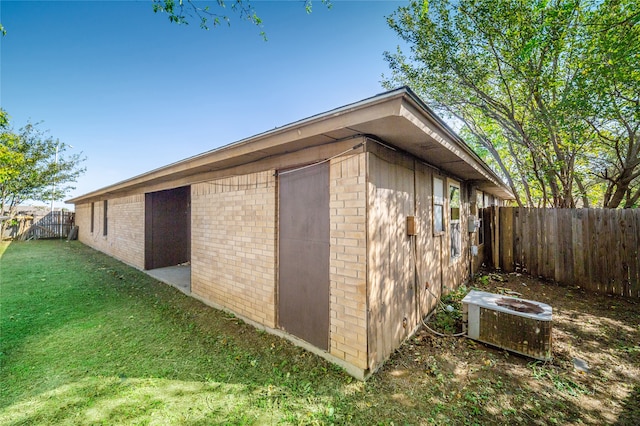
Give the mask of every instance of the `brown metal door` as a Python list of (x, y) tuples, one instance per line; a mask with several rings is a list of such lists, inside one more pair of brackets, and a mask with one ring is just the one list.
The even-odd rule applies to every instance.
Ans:
[(325, 163), (300, 170), (279, 174), (279, 297), (278, 302), (279, 324), (282, 329), (320, 348), (327, 350), (329, 345), (329, 164)]
[(169, 190), (147, 193), (145, 200), (145, 269), (153, 269), (181, 264), (190, 260), (190, 245), (191, 241), (190, 218), (190, 186)]

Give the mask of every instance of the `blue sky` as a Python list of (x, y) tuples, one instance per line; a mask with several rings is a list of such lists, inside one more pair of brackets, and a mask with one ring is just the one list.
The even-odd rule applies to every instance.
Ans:
[(385, 50), (395, 50), (400, 41), (386, 23), (385, 17), (407, 2), (387, 1), (334, 1), (330, 11), (318, 0), (313, 1), (313, 12), (306, 15), (302, 1), (253, 1), (254, 8), (264, 22), (263, 29), (269, 39), (265, 42), (260, 35), (260, 29), (230, 13), (233, 23), (207, 31), (201, 30), (195, 22), (188, 26), (172, 25), (165, 15), (153, 13), (151, 0), (127, 1), (2, 1), (0, 5), (0, 20), (8, 34), (0, 40), (0, 104), (9, 114), (16, 129), (30, 121), (42, 123), (40, 127), (87, 157), (87, 170), (68, 199), (182, 159), (382, 92), (380, 81), (388, 69), (382, 55)]

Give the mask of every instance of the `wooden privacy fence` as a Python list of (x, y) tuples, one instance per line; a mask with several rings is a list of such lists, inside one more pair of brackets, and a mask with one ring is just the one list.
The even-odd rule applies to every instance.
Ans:
[(631, 297), (640, 297), (640, 209), (559, 209), (500, 207), (489, 207), (484, 213), (487, 242), (491, 245), (491, 258), (493, 265), (508, 272), (519, 271), (553, 280), (562, 284), (582, 287), (588, 290)]
[(11, 225), (6, 228), (4, 238), (8, 238), (16, 240), (46, 239), (49, 238), (67, 238), (71, 230), (74, 225), (75, 213), (67, 211), (54, 211), (42, 216), (34, 215), (19, 215), (14, 218)]

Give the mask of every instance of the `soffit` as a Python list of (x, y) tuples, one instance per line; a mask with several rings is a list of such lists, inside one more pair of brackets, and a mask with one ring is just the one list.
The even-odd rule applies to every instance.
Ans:
[(465, 144), (424, 106), (418, 103), (418, 98), (406, 89), (398, 89), (381, 95), (291, 124), (160, 168), (73, 199), (68, 202), (78, 203), (133, 190), (142, 190), (147, 186), (192, 177), (205, 173), (250, 163), (274, 156), (298, 151), (309, 147), (322, 145), (360, 135), (370, 135), (412, 154), (427, 163), (465, 180), (473, 180), (484, 186), (486, 191), (507, 199), (513, 197), (491, 170), (474, 155)]

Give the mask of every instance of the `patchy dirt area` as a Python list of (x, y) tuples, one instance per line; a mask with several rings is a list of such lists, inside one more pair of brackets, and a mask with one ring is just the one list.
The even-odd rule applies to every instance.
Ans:
[[(553, 359), (548, 362), (537, 361), (464, 338), (438, 337), (423, 328), (397, 352), (373, 380), (410, 411), (421, 405), (426, 412), (419, 422), (443, 424), (595, 424), (640, 425), (640, 301), (586, 292), (578, 287), (563, 287), (518, 273), (504, 274), (482, 271), (475, 278), (470, 288), (500, 294), (518, 294), (523, 298), (550, 304), (553, 309)], [(453, 331), (449, 319), (442, 317), (447, 314), (442, 310), (428, 322), (435, 329)], [(457, 292), (447, 303), (454, 305), (465, 294), (465, 290)]]

